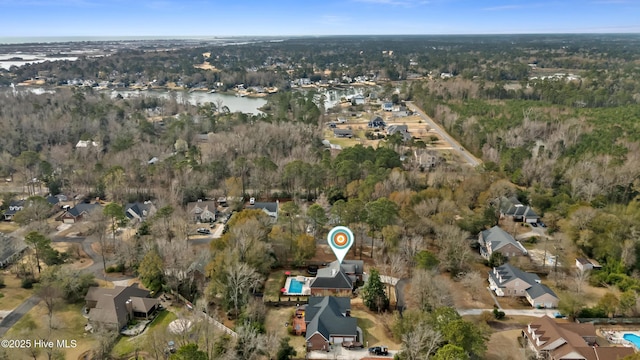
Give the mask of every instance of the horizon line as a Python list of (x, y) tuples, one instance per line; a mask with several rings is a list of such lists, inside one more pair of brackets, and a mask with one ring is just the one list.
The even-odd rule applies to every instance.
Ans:
[(40, 38), (129, 38), (133, 39), (140, 38), (195, 38), (199, 39), (206, 38), (218, 39), (231, 38), (242, 38), (251, 37), (258, 38), (281, 37), (322, 37), (345, 36), (461, 36), (504, 35), (604, 35), (640, 35), (640, 30), (635, 31), (620, 31), (616, 32), (598, 31), (586, 31), (582, 32), (578, 31), (574, 32), (569, 31), (547, 32), (496, 32), (462, 33), (403, 33), (357, 34), (280, 34), (265, 35), (263, 34), (225, 35), (131, 35), (34, 35), (20, 35), (0, 36), (0, 39)]

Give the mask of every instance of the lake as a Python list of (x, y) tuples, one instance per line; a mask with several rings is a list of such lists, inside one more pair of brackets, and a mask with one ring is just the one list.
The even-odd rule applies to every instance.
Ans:
[[(175, 91), (176, 97), (178, 102), (187, 102), (193, 105), (199, 105), (211, 102), (217, 105), (217, 101), (221, 100), (222, 106), (227, 106), (231, 112), (239, 112), (256, 115), (264, 114), (258, 109), (267, 104), (266, 98), (239, 97), (234, 95), (219, 93), (212, 93), (197, 91), (192, 92), (180, 91)], [(155, 96), (168, 99), (173, 91), (165, 90), (151, 90), (147, 91), (127, 90), (105, 90), (110, 92), (112, 99), (119, 94), (125, 98), (142, 96), (151, 97)]]

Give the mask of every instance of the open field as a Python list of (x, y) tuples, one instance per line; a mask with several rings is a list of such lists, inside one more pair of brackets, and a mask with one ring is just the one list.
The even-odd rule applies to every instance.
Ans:
[(21, 280), (8, 271), (2, 271), (0, 276), (4, 278), (5, 287), (0, 290), (3, 296), (0, 300), (0, 310), (12, 310), (33, 294), (33, 290), (29, 290), (21, 288)]
[(436, 132), (431, 131), (428, 125), (423, 122), (420, 116), (392, 117), (388, 112), (377, 112), (375, 113), (364, 113), (360, 116), (355, 118), (352, 117), (348, 118), (347, 122), (342, 124), (336, 124), (336, 129), (350, 129), (354, 132), (354, 137), (350, 139), (346, 138), (336, 138), (333, 134), (333, 129), (327, 127), (324, 131), (324, 137), (333, 144), (340, 145), (342, 148), (349, 147), (359, 144), (376, 147), (383, 140), (370, 140), (365, 137), (365, 133), (369, 131), (375, 134), (386, 135), (384, 130), (369, 129), (367, 125), (370, 119), (376, 116), (380, 116), (389, 125), (395, 124), (400, 125), (407, 125), (409, 133), (415, 138), (422, 140), (426, 143), (430, 144), (429, 148), (444, 150), (449, 149), (441, 140)]

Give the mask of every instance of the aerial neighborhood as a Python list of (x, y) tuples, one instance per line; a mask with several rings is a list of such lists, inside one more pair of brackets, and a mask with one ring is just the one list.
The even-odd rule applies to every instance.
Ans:
[[(444, 360), (477, 359), (632, 360), (640, 357), (640, 276), (638, 119), (640, 42), (634, 36), (611, 34), (599, 36), (385, 36), (198, 39), (0, 44), (0, 246), (0, 359), (115, 359), (226, 360), (349, 359)], [(52, 346), (27, 347), (27, 340)]]

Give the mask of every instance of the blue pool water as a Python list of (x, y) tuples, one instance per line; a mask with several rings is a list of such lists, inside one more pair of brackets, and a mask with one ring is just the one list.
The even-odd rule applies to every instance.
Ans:
[(624, 339), (631, 342), (635, 345), (636, 349), (640, 349), (640, 336), (634, 334), (628, 333), (627, 333), (623, 335), (623, 339)]
[(303, 283), (294, 279), (291, 279), (290, 282), (288, 292), (290, 294), (302, 294)]

